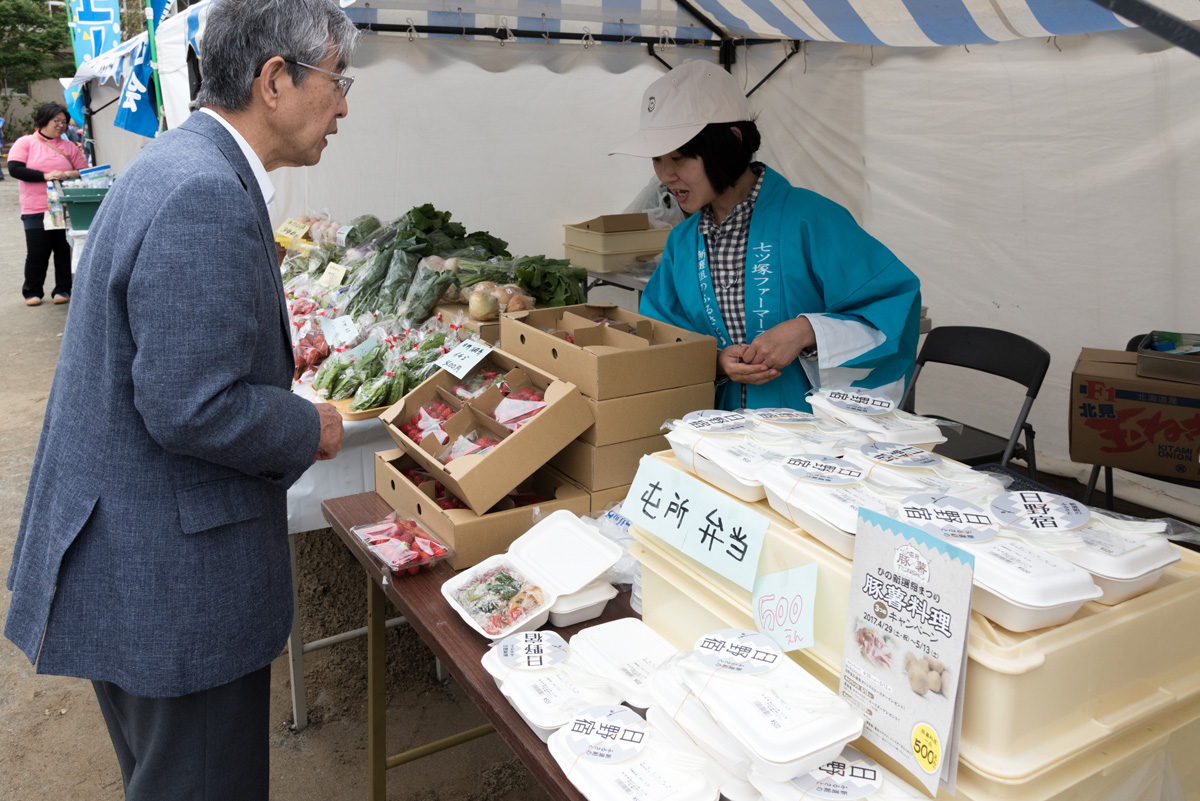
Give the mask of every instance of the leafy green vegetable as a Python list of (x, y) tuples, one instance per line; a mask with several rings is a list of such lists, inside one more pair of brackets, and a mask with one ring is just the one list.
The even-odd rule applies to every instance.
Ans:
[(456, 281), (456, 276), (450, 271), (435, 271), (422, 264), (419, 267), (406, 296), (398, 311), (398, 315), (403, 326), (407, 328), (415, 327), (429, 317), (446, 287)]
[(352, 220), (344, 239), (345, 247), (350, 248), (356, 247), (382, 226), (379, 218), (369, 214), (364, 214)]
[(513, 263), (520, 286), (532, 295), (540, 306), (562, 306), (586, 303), (585, 283), (587, 279), (586, 269), (572, 267), (568, 260), (552, 259), (542, 256), (528, 256), (516, 259)]

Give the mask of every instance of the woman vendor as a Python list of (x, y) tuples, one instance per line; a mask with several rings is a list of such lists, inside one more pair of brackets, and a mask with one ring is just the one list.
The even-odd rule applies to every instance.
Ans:
[(900, 400), (913, 368), (918, 337), (920, 290), (918, 278), (884, 246), (864, 231), (843, 207), (809, 190), (792, 187), (780, 174), (751, 158), (762, 142), (747, 100), (735, 79), (717, 65), (689, 60), (653, 83), (643, 95), (640, 130), (613, 152), (652, 158), (656, 174), (690, 216), (670, 233), (663, 258), (643, 293), (639, 312), (667, 323), (718, 338), (718, 409), (781, 407), (810, 410), (806, 396), (812, 387), (860, 387)]

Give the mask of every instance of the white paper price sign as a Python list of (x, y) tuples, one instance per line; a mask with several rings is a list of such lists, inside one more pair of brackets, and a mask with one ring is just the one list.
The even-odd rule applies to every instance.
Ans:
[(436, 361), (436, 365), (461, 380), (473, 368), (491, 352), (492, 348), (482, 341), (468, 340), (461, 343)]
[(354, 341), (358, 333), (357, 328), (349, 317), (340, 317), (336, 318), (320, 317), (320, 324), (327, 341), (331, 348), (343, 347)]
[(756, 581), (752, 600), (755, 623), (760, 633), (770, 636), (785, 652), (811, 647), (814, 641), (813, 636), (814, 607), (818, 567), (816, 562), (796, 568), (760, 576)]
[(769, 522), (766, 517), (749, 509), (745, 505), (702, 481), (655, 458), (644, 457), (622, 508), (625, 515), (633, 522), (686, 555), (693, 558), (747, 590), (753, 591), (758, 563)]

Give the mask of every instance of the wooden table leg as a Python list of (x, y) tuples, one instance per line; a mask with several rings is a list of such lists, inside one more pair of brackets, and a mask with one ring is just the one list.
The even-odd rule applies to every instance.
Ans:
[(386, 655), (385, 626), (387, 601), (383, 591), (371, 577), (367, 576), (368, 703), (367, 707), (368, 737), (369, 801), (386, 801), (386, 720), (385, 663)]

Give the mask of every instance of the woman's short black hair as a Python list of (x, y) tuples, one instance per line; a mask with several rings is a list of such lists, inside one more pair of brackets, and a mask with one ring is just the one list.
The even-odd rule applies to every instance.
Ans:
[(65, 106), (54, 102), (50, 102), (43, 105), (37, 109), (34, 118), (34, 127), (39, 130), (46, 126), (57, 116), (61, 113), (67, 115), (68, 123), (70, 118), (69, 112)]
[[(718, 195), (733, 187), (751, 164), (753, 155), (761, 145), (761, 136), (754, 121), (710, 124), (677, 151), (685, 157), (697, 157), (702, 160), (708, 180)], [(736, 127), (741, 134), (740, 138), (733, 132)]]

